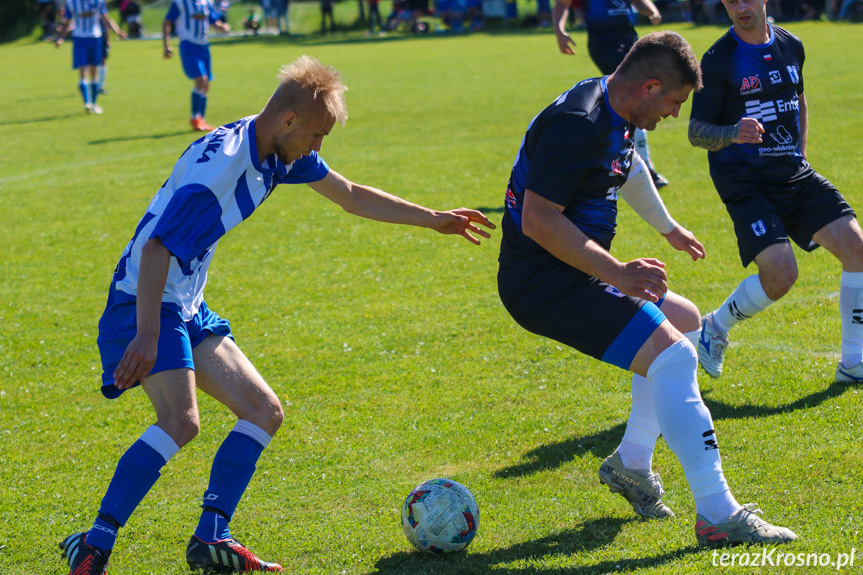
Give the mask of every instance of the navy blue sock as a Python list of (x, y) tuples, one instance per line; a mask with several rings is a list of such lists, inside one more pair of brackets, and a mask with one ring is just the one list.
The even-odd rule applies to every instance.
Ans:
[[(124, 454), (119, 461), (110, 484), (101, 504), (99, 514), (112, 517), (119, 525), (123, 526), (144, 497), (160, 477), (160, 470), (166, 462), (165, 458), (151, 446), (139, 439)], [(112, 549), (117, 536), (116, 528), (99, 516), (86, 537), (87, 544), (106, 550)]]
[(198, 106), (199, 96), (196, 90), (191, 91), (191, 117), (194, 118), (198, 116), (198, 111), (199, 105)]
[[(214, 524), (213, 513), (205, 510), (194, 535), (206, 542), (211, 542), (214, 535), (228, 530), (227, 523), (232, 516), (255, 471), (257, 462), (264, 448), (262, 444), (244, 433), (232, 430), (220, 447), (213, 462), (208, 488), (204, 495), (203, 505), (222, 512), (224, 516), (224, 527)], [(252, 425), (247, 422), (241, 422), (245, 425)]]
[(92, 101), (93, 104), (97, 103), (96, 102), (99, 91), (99, 86), (97, 82), (92, 82), (90, 85), (90, 89)]
[(201, 117), (205, 117), (206, 113), (207, 101), (207, 94), (199, 94), (199, 111)]
[(212, 543), (229, 538), (231, 538), (228, 519), (221, 514), (213, 511), (204, 511), (201, 516), (199, 523), (195, 531), (195, 536), (205, 543)]

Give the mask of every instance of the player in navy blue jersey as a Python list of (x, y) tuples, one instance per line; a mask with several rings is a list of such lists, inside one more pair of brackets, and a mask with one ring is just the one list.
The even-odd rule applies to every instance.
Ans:
[(729, 331), (788, 293), (799, 275), (790, 239), (806, 252), (822, 245), (842, 263), (839, 304), (842, 329), (841, 358), (835, 374), (836, 381), (863, 382), (863, 325), (858, 316), (863, 303), (863, 234), (854, 213), (837, 188), (811, 168), (806, 159), (808, 119), (803, 77), (804, 49), (801, 41), (789, 32), (768, 22), (765, 0), (723, 0), (733, 24), (730, 30), (709, 49), (702, 59), (704, 89), (694, 98), (688, 134), (692, 145), (707, 149), (711, 178), (734, 224), (742, 266), (755, 262), (759, 272), (743, 280), (719, 308), (703, 317), (698, 352), (703, 369), (713, 377), (721, 376)]
[(104, 111), (96, 102), (100, 86), (98, 76), (98, 69), (103, 63), (106, 57), (105, 46), (105, 39), (102, 26), (109, 28), (119, 37), (125, 39), (126, 35), (110, 16), (105, 0), (66, 0), (61, 26), (55, 44), (59, 47), (63, 42), (70, 28), (73, 40), (73, 68), (79, 70), (80, 77), (79, 88), (83, 98), (86, 112), (100, 114)]
[(209, 87), (213, 77), (209, 45), (209, 31), (210, 25), (223, 32), (230, 31), (230, 25), (222, 18), (222, 14), (215, 6), (212, 0), (173, 0), (163, 21), (162, 32), (164, 57), (169, 60), (174, 54), (169, 42), (169, 37), (173, 31), (180, 39), (179, 48), (182, 66), (185, 75), (195, 83), (191, 95), (191, 108), (190, 123), (194, 131), (210, 131), (214, 128), (208, 124), (205, 119)]
[(678, 33), (657, 31), (639, 40), (612, 75), (582, 81), (559, 97), (531, 121), (513, 167), (505, 201), (498, 282), (501, 300), (514, 319), (528, 331), (557, 340), (592, 357), (632, 372), (632, 408), (621, 445), (600, 465), (599, 478), (615, 493), (621, 494), (643, 518), (662, 518), (674, 515), (662, 502), (661, 478), (652, 471), (652, 455), (660, 433), (681, 463), (696, 502), (696, 537), (699, 544), (714, 546), (747, 542), (786, 542), (797, 538), (790, 530), (771, 526), (735, 500), (723, 475), (713, 422), (700, 394), (697, 381), (697, 357), (694, 345), (699, 333), (700, 314), (694, 303), (668, 290), (665, 263), (645, 256), (621, 263), (608, 252), (616, 232), (618, 197), (622, 197), (674, 247), (697, 259), (705, 257), (702, 244), (668, 215), (643, 161), (634, 150), (631, 134), (636, 127), (652, 131), (662, 119), (677, 115), (692, 90), (702, 85), (698, 62), (689, 45)]
[(148, 207), (117, 265), (99, 328), (98, 343), (103, 364), (102, 393), (111, 399), (140, 384), (153, 406), (156, 419), (120, 459), (90, 531), (71, 535), (60, 544), (72, 575), (103, 575), (119, 531), (157, 480), (165, 463), (199, 433), (200, 425), (195, 389), (207, 393), (230, 409), (239, 419), (215, 455), (200, 521), (189, 542), (185, 556), (190, 568), (223, 571), (283, 571), (280, 565), (260, 560), (232, 537), (228, 524), (255, 470), (258, 459), (282, 423), (283, 411), (277, 396), (232, 339), (230, 324), (207, 307), (203, 292), (209, 267), (219, 241), (225, 234), (248, 218), (279, 184), (304, 183), (351, 214), (375, 220), (429, 228), (444, 234), (458, 234), (476, 244), (490, 235), (476, 225), (494, 227), (481, 212), (463, 208), (440, 212), (424, 208), (372, 187), (356, 184), (329, 168), (317, 152), (336, 123), (346, 121), (345, 88), (337, 71), (305, 56), (282, 69), (281, 82), (260, 114), (217, 128), (187, 148)]
[[(637, 40), (638, 36), (634, 28), (635, 20), (634, 8), (640, 13), (646, 15), (653, 25), (658, 25), (662, 19), (661, 14), (652, 0), (584, 0), (583, 5), (584, 17), (588, 40), (588, 51), (591, 58), (602, 74), (607, 75), (614, 71)], [(562, 54), (574, 55), (575, 43), (566, 31), (566, 25), (572, 0), (557, 0), (552, 14), (558, 46)], [(650, 156), (646, 133), (640, 129), (635, 130), (634, 141), (639, 154), (646, 163), (656, 186), (662, 187), (668, 184), (667, 179), (655, 171)]]

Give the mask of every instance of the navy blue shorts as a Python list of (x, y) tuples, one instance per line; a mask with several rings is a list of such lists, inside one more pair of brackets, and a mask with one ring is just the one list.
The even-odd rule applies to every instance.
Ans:
[(592, 60), (604, 76), (613, 73), (631, 48), (638, 40), (637, 32), (632, 31), (614, 31), (594, 32), (588, 34), (588, 52)]
[(636, 354), (665, 318), (657, 305), (642, 299), (625, 295), (609, 284), (557, 260), (541, 266), (501, 265), (498, 274), (498, 287), (501, 300), (515, 321), (529, 331), (555, 340), (602, 361), (628, 370)]
[[(211, 334), (233, 338), (229, 322), (208, 309), (206, 303), (202, 302), (197, 314), (190, 320), (184, 322), (180, 305), (163, 301), (161, 308), (160, 329), (156, 362), (150, 373), (154, 374), (163, 371), (183, 368), (194, 369), (192, 350)], [(99, 322), (99, 334), (97, 340), (103, 368), (101, 391), (110, 400), (124, 393), (114, 385), (113, 373), (121, 360), (127, 347), (137, 334), (136, 313), (136, 298), (117, 290), (112, 285), (106, 308)]]
[(777, 184), (766, 184), (762, 182), (735, 182), (738, 192), (725, 200), (725, 206), (734, 224), (741, 261), (744, 267), (748, 266), (758, 254), (771, 245), (789, 242), (789, 238), (805, 251), (811, 251), (819, 246), (812, 241), (813, 235), (826, 225), (844, 216), (856, 214), (838, 190), (827, 180), (808, 167), (791, 181)]
[(78, 38), (73, 36), (73, 69), (77, 69), (86, 66), (98, 66), (102, 64), (103, 42), (103, 38)]
[(190, 79), (194, 79), (200, 77), (207, 77), (209, 81), (213, 79), (209, 46), (196, 44), (188, 41), (181, 41), (179, 45), (179, 50), (183, 69), (186, 76)]

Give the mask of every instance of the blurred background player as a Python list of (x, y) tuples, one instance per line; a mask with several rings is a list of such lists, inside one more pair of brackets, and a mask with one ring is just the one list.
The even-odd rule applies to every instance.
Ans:
[(125, 38), (125, 34), (110, 16), (105, 0), (67, 0), (65, 6), (61, 25), (55, 45), (61, 46), (70, 28), (72, 28), (73, 50), (73, 69), (79, 70), (80, 76), (79, 87), (87, 113), (101, 114), (104, 110), (96, 103), (99, 90), (98, 67), (102, 64), (105, 56), (104, 49), (104, 36), (102, 30), (103, 24), (120, 37)]
[(191, 108), (190, 123), (194, 131), (210, 131), (214, 128), (205, 121), (209, 86), (213, 78), (209, 44), (209, 29), (210, 25), (223, 32), (230, 31), (230, 25), (220, 18), (221, 14), (211, 0), (173, 0), (165, 17), (162, 28), (163, 48), (164, 58), (169, 59), (174, 55), (168, 39), (174, 31), (180, 40), (179, 49), (183, 70), (187, 77), (194, 82), (191, 98)]
[(702, 319), (702, 334), (697, 346), (701, 366), (713, 377), (721, 376), (729, 330), (783, 297), (795, 283), (799, 272), (790, 239), (806, 252), (823, 245), (842, 265), (839, 296), (841, 327), (841, 357), (834, 380), (863, 383), (863, 233), (854, 212), (838, 190), (807, 163), (808, 108), (804, 90), (804, 47), (799, 38), (767, 21), (766, 0), (723, 0), (723, 4), (734, 25), (702, 58), (704, 89), (694, 97), (689, 128), (689, 141), (695, 146), (707, 149), (711, 178), (733, 222), (742, 264), (746, 267), (754, 260), (759, 272), (743, 280), (722, 305)]
[[(658, 25), (663, 20), (660, 12), (651, 0), (583, 0), (582, 4), (583, 16), (588, 38), (588, 50), (590, 57), (603, 75), (610, 75), (623, 60), (626, 54), (638, 39), (634, 26), (635, 18), (633, 7), (640, 13), (648, 17), (651, 25)], [(572, 0), (557, 0), (552, 13), (552, 18), (560, 53), (574, 55), (575, 43), (566, 31), (570, 7)], [(634, 135), (636, 149), (649, 168), (650, 174), (657, 189), (668, 185), (668, 180), (656, 171), (652, 162), (648, 145), (646, 131), (637, 128)]]

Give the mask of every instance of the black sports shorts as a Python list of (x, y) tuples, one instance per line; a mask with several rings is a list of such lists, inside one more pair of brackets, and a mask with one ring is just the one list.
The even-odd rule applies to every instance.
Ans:
[(803, 250), (811, 251), (819, 246), (812, 241), (813, 235), (826, 225), (846, 215), (856, 215), (853, 210), (838, 190), (826, 179), (808, 166), (790, 181), (781, 183), (747, 182), (734, 182), (735, 193), (725, 199), (725, 206), (734, 224), (741, 261), (744, 267), (748, 266), (758, 254), (771, 245), (793, 241)]

